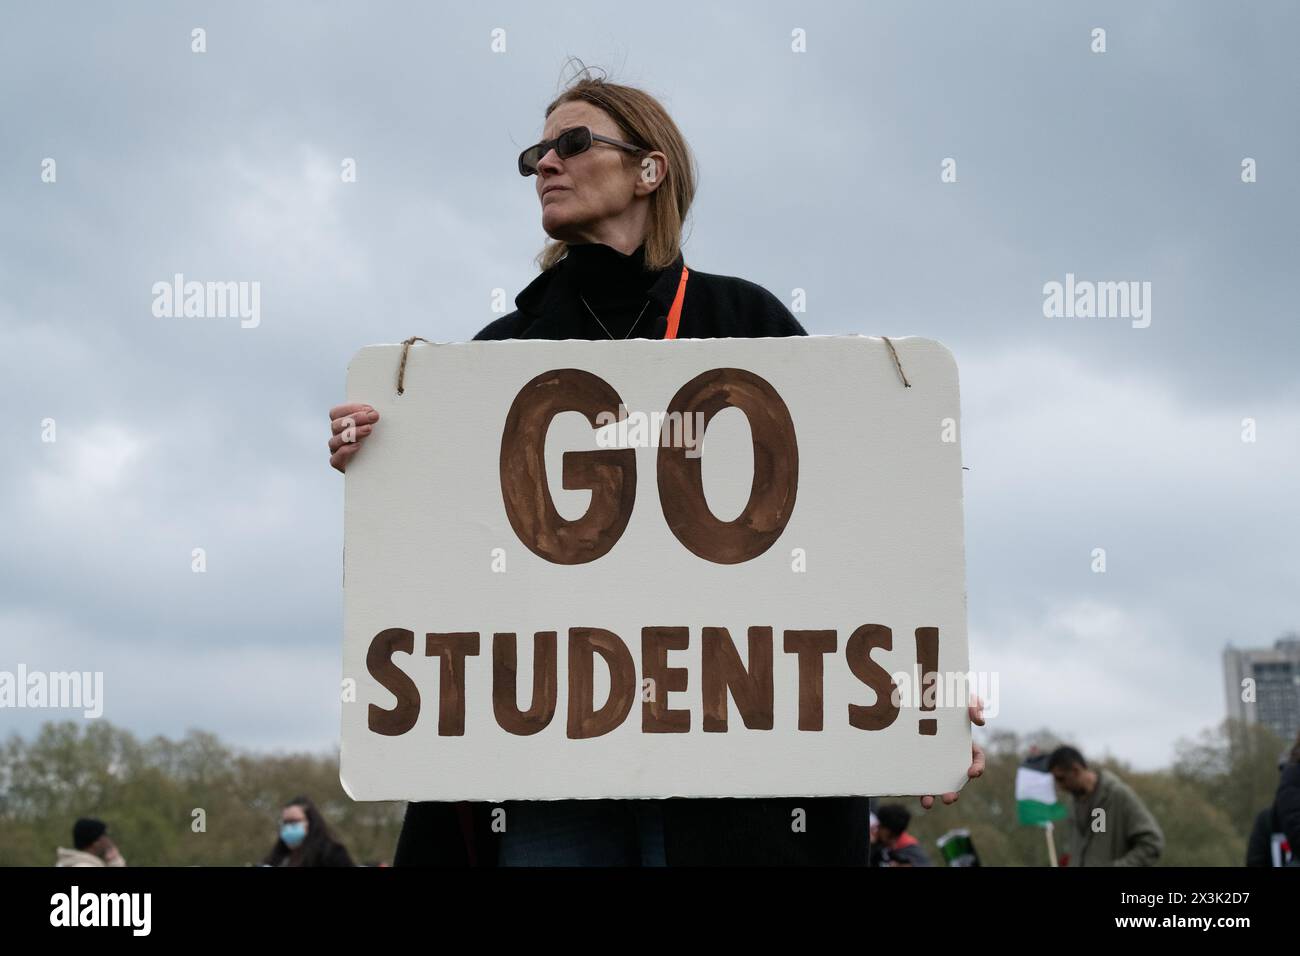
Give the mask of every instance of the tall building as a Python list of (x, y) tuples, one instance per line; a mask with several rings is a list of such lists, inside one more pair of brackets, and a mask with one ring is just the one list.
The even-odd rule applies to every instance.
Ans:
[[(1254, 649), (1237, 649), (1229, 645), (1224, 650), (1224, 674), (1228, 716), (1251, 724), (1259, 723), (1269, 726), (1286, 742), (1294, 741), (1300, 729), (1300, 635), (1294, 632), (1277, 640), (1272, 648)], [(1243, 698), (1247, 678), (1254, 681), (1254, 700), (1246, 702)]]

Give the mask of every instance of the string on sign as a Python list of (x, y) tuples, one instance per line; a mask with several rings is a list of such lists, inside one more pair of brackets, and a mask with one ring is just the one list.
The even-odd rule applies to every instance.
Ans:
[(882, 336), (882, 338), (888, 347), (899, 375), (905, 387), (911, 388), (903, 370), (895, 348), (893, 344), (889, 338)]
[(400, 361), (397, 382), (397, 391), (398, 395), (402, 395), (404, 391), (404, 377), (408, 354), (411, 345), (417, 341), (433, 344), (431, 341), (418, 336), (412, 336), (403, 342), (403, 350)]

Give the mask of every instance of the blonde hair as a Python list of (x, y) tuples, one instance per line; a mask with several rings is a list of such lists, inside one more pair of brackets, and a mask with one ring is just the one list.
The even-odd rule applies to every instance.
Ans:
[[(672, 118), (656, 98), (637, 88), (608, 82), (591, 74), (591, 69), (584, 66), (573, 82), (554, 99), (546, 109), (546, 118), (562, 103), (577, 101), (587, 102), (608, 114), (621, 130), (622, 138), (634, 145), (663, 152), (667, 158), (667, 173), (664, 181), (651, 193), (645, 247), (645, 262), (647, 270), (660, 270), (672, 264), (680, 252), (683, 226), (695, 193), (698, 172), (693, 155)], [(567, 253), (567, 243), (549, 238), (535, 260), (543, 271), (552, 268)], [(623, 153), (626, 162), (637, 161), (632, 153)]]

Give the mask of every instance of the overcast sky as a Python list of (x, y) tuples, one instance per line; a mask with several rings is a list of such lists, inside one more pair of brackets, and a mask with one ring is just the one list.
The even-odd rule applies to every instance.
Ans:
[[(343, 478), (327, 466), (327, 408), (342, 400), (345, 364), (359, 346), (419, 336), (465, 340), (492, 319), (491, 290), (513, 296), (534, 277), (543, 234), (533, 185), (513, 169), (518, 151), (536, 140), (570, 54), (661, 97), (694, 150), (702, 174), (684, 253), (693, 268), (755, 280), (785, 301), (804, 288), (810, 332), (932, 336), (955, 352), (961, 373), (971, 666), (1000, 673), (1000, 727), (1055, 729), (1092, 754), (1110, 753), (1147, 768), (1168, 763), (1176, 742), (1223, 719), (1222, 646), (1263, 646), (1300, 624), (1300, 401), (1297, 299), (1300, 16), (1292, 3), (870, 3), (663, 3), (648, 5), (292, 3), (10, 5), (0, 37), (0, 365), (7, 405), (0, 490), (0, 669), (103, 670), (106, 718), (146, 735), (200, 727), (252, 749), (332, 748), (338, 731)], [(154, 317), (152, 285), (180, 273), (191, 279), (261, 282), (261, 324)], [(1043, 285), (1071, 274), (1085, 280), (1150, 282), (1150, 321), (1043, 317)], [(23, 733), (70, 712), (11, 711), (0, 720)], [(207, 549), (207, 573), (191, 573), (193, 548)], [(193, 28), (206, 29), (206, 53), (191, 52)], [(1107, 572), (1092, 572), (1093, 548), (1106, 549)], [(940, 181), (944, 159), (956, 160), (957, 182)], [(344, 159), (356, 160), (356, 183), (340, 181)], [(55, 419), (57, 442), (42, 442), (42, 420)], [(1242, 419), (1256, 420), (1256, 442), (1242, 442)], [(806, 30), (806, 52), (792, 52), (792, 31)], [(1105, 28), (1106, 52), (1093, 52), (1093, 28)], [(56, 182), (41, 182), (44, 159), (55, 159)], [(1255, 159), (1256, 182), (1242, 182), (1243, 159)], [(492, 52), (493, 29), (505, 30), (505, 52)]]

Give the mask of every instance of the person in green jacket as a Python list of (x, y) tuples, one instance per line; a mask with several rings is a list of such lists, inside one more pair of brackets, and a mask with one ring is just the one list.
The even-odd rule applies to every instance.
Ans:
[(1089, 769), (1082, 755), (1075, 747), (1061, 746), (1050, 755), (1048, 768), (1059, 786), (1072, 795), (1074, 807), (1068, 828), (1073, 838), (1069, 861), (1069, 866), (1082, 867), (1115, 866), (1150, 866), (1156, 863), (1165, 847), (1163, 833), (1154, 817), (1133, 790), (1111, 771)]

